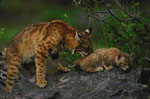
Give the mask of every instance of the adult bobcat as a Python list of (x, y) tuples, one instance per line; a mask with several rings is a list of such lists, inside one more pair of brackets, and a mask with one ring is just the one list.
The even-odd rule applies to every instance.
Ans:
[(19, 67), (22, 62), (29, 62), (30, 60), (31, 59), (35, 57), (36, 69), (36, 74), (37, 86), (41, 87), (45, 87), (47, 85), (47, 81), (45, 79), (45, 70), (46, 60), (48, 56), (49, 55), (50, 55), (52, 59), (56, 62), (58, 70), (66, 71), (70, 70), (66, 67), (64, 67), (60, 64), (59, 60), (59, 56), (58, 52), (62, 50), (69, 49), (71, 49), (73, 54), (74, 53), (79, 52), (83, 55), (87, 55), (91, 53), (92, 52), (92, 48), (91, 35), (92, 29), (90, 28), (85, 30), (87, 31), (83, 32), (79, 32), (75, 29), (68, 25), (64, 22), (60, 20), (53, 20), (55, 21), (29, 25), (31, 26), (26, 27), (15, 36), (10, 41), (8, 45), (6, 53), (7, 55), (8, 68), (7, 71), (6, 92), (11, 92), (12, 90), (12, 86), (13, 86), (18, 75)]
[(89, 72), (93, 72), (102, 71), (104, 70), (103, 67), (107, 70), (109, 71), (109, 70), (113, 69), (113, 66), (116, 66), (120, 68), (125, 71), (127, 71), (129, 69), (129, 65), (132, 63), (133, 55), (134, 54), (130, 54), (130, 55), (126, 53), (120, 51), (119, 49), (115, 48), (102, 48), (95, 50), (95, 51), (86, 57), (81, 58), (74, 61), (74, 65), (72, 66), (80, 65), (80, 67), (81, 69), (86, 71)]

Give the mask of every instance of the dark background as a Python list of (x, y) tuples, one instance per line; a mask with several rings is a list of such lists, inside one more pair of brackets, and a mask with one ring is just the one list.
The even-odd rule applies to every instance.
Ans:
[[(0, 34), (0, 50), (4, 47), (5, 47), (8, 42), (12, 37), (15, 34), (26, 26), (30, 24), (41, 22), (50, 21), (56, 19), (60, 19), (62, 20), (67, 19), (69, 24), (76, 28), (80, 30), (82, 30), (88, 27), (88, 21), (86, 18), (86, 13), (82, 10), (76, 7), (72, 1), (73, 0), (1, 0), (0, 5), (0, 28), (3, 28), (3, 32), (1, 33)], [(140, 9), (142, 13), (143, 16), (150, 16), (150, 1), (148, 0), (140, 0)], [(93, 36), (93, 42), (97, 42), (98, 38)], [(97, 31), (92, 34), (96, 35)], [(67, 15), (67, 17), (64, 16)], [(135, 0), (137, 1), (139, 0)]]

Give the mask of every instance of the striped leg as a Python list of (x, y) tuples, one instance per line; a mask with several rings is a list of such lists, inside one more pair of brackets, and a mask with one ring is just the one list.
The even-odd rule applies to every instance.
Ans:
[(42, 88), (46, 86), (47, 85), (47, 81), (45, 79), (45, 73), (46, 69), (45, 71), (46, 65), (47, 57), (49, 54), (45, 47), (42, 47), (45, 45), (40, 44), (37, 48), (36, 52), (36, 56), (35, 60), (36, 64), (36, 74), (37, 78), (36, 76), (37, 80), (37, 86), (41, 87)]
[(35, 58), (36, 66), (36, 70), (37, 82), (37, 86), (41, 87), (45, 87), (47, 85), (47, 81), (45, 79), (45, 73), (46, 69), (45, 71), (46, 65), (47, 57), (49, 54), (49, 50), (56, 48), (56, 47), (61, 40), (62, 39), (60, 35), (58, 34), (60, 33), (55, 32), (57, 33), (52, 33), (51, 36), (50, 36), (46, 38), (38, 44), (37, 48), (36, 49), (36, 60)]
[(8, 64), (7, 75), (6, 86), (6, 90), (9, 94), (10, 92), (11, 94), (12, 88), (15, 82), (18, 77), (19, 68), (21, 63), (21, 59), (22, 60), (20, 56), (16, 56), (18, 55), (14, 53), (10, 55), (8, 53), (8, 61), (7, 59)]

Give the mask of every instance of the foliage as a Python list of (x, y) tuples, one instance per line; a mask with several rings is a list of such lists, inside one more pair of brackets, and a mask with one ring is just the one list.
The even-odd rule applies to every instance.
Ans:
[[(104, 2), (97, 0), (90, 1), (88, 0), (79, 0), (81, 2), (79, 4), (77, 0), (74, 0), (76, 6), (82, 9), (86, 12), (88, 13), (87, 18), (92, 18), (93, 23), (95, 24), (96, 22), (100, 24), (97, 28), (101, 28), (95, 32), (99, 32), (100, 38), (100, 42), (98, 46), (101, 47), (116, 47), (125, 52), (130, 53), (134, 52), (136, 57), (135, 62), (137, 66), (141, 66), (149, 67), (149, 64), (147, 59), (146, 61), (146, 57), (150, 58), (150, 19), (145, 17), (141, 17), (141, 12), (139, 11), (139, 7), (140, 3), (138, 2), (134, 2), (134, 0), (130, 1), (125, 0), (121, 1), (119, 1), (123, 3), (119, 3), (118, 0), (111, 0), (114, 2), (110, 3), (110, 1), (104, 1)], [(127, 7), (124, 7), (120, 4), (124, 3), (124, 1), (130, 2), (127, 4), (125, 4), (123, 5)], [(101, 8), (102, 6), (106, 7), (105, 10)], [(94, 47), (97, 48), (99, 47)]]
[(5, 28), (0, 28), (0, 37), (4, 32)]
[(66, 13), (65, 12), (62, 16), (63, 21), (69, 24), (70, 21), (67, 19), (71, 16), (70, 15)]
[(1, 40), (2, 39), (4, 34), (5, 28), (0, 28), (0, 42)]
[[(146, 66), (147, 65), (148, 67), (148, 64), (144, 64), (146, 63), (145, 57), (150, 57), (149, 55), (150, 47), (150, 32), (149, 27), (146, 26), (146, 24), (149, 24), (150, 20), (150, 19), (145, 18), (141, 19), (141, 23), (139, 23), (135, 21), (131, 21), (124, 23), (126, 22), (118, 22), (118, 21), (113, 18), (115, 17), (109, 16), (106, 21), (108, 23), (106, 24), (102, 23), (102, 27), (103, 31), (102, 33), (104, 36), (103, 40), (105, 40), (104, 44), (110, 47), (114, 47), (113, 46), (118, 48), (126, 52), (130, 53), (134, 52), (138, 61), (137, 62), (138, 64), (142, 64)], [(121, 13), (117, 16), (124, 18), (124, 13)]]

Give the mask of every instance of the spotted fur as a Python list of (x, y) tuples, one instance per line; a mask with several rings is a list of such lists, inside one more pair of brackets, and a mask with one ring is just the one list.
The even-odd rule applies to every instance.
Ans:
[(84, 70), (88, 72), (92, 72), (103, 71), (105, 68), (108, 71), (113, 69), (114, 66), (120, 67), (122, 70), (127, 71), (129, 68), (129, 64), (130, 64), (132, 60), (132, 56), (133, 54), (130, 55), (126, 53), (120, 51), (119, 49), (115, 48), (101, 48), (94, 51), (94, 52), (86, 57), (81, 58), (74, 61), (74, 65), (80, 65), (80, 67), (83, 71)]
[(6, 90), (7, 92), (11, 92), (16, 79), (17, 79), (19, 70), (20, 64), (24, 62), (29, 62), (35, 59), (36, 69), (36, 82), (37, 86), (41, 87), (45, 87), (47, 85), (47, 81), (45, 79), (45, 70), (46, 60), (48, 56), (49, 55), (50, 55), (53, 61), (57, 64), (57, 68), (62, 71), (66, 71), (70, 70), (66, 67), (63, 67), (59, 61), (59, 55), (58, 53), (63, 50), (68, 49), (72, 50), (73, 53), (79, 52), (83, 55), (87, 55), (91, 53), (92, 52), (91, 33), (92, 32), (91, 28), (90, 28), (84, 32), (80, 32), (74, 28), (68, 25), (64, 22), (59, 20), (53, 20), (55, 21), (29, 25), (31, 26), (26, 27), (15, 36), (10, 41), (8, 45), (6, 53), (7, 55), (7, 60), (8, 66), (7, 73)]

